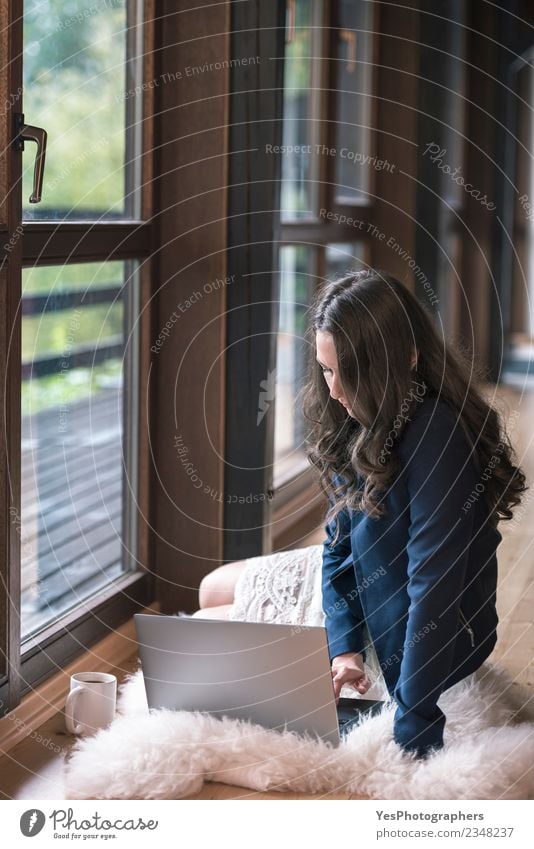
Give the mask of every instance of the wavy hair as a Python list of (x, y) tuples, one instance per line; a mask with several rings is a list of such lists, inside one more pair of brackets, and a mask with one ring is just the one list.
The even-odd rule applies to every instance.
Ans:
[[(303, 414), (311, 424), (308, 440), (307, 458), (319, 473), (319, 485), (331, 504), (326, 517), (330, 522), (342, 508), (365, 511), (375, 519), (385, 514), (381, 496), (387, 490), (399, 468), (395, 447), (414, 411), (426, 395), (437, 395), (453, 410), (473, 451), (473, 459), (479, 471), (498, 455), (484, 489), (490, 523), (496, 526), (500, 519), (512, 519), (512, 508), (520, 503), (522, 494), (527, 488), (525, 475), (518, 465), (500, 413), (484, 399), (480, 386), (484, 378), (460, 347), (441, 337), (429, 312), (401, 282), (386, 272), (371, 269), (347, 274), (341, 279), (324, 284), (310, 310), (311, 318), (307, 331), (310, 348), (315, 350), (315, 333), (320, 330), (332, 335), (337, 356), (339, 377), (355, 418), (351, 417), (340, 403), (332, 398), (320, 366), (313, 356), (308, 381), (303, 391)], [(412, 369), (412, 357), (415, 350), (417, 364)]]

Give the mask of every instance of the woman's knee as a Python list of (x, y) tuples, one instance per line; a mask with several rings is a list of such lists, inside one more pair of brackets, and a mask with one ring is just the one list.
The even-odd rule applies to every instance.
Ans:
[(239, 576), (247, 562), (243, 560), (222, 565), (209, 573), (202, 578), (199, 589), (199, 605), (201, 609), (211, 607), (222, 605), (229, 605), (233, 603), (235, 586)]
[(195, 611), (191, 616), (197, 618), (222, 619), (227, 619), (229, 612), (232, 608), (231, 603), (226, 605), (211, 606)]

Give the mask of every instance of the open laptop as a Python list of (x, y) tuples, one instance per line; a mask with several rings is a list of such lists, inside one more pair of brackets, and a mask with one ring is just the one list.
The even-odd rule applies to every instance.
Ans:
[(198, 618), (194, 617), (135, 614), (134, 618), (149, 710), (159, 708), (208, 712), (218, 717), (227, 716), (244, 719), (278, 731), (289, 730), (318, 737), (338, 747), (342, 736), (363, 714), (380, 712), (383, 701), (355, 698), (340, 698), (336, 706), (325, 628)]

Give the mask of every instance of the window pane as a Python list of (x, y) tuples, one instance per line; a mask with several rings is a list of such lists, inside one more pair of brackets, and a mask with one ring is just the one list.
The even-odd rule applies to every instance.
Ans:
[(523, 55), (523, 63), (512, 76), (512, 84), (509, 96), (515, 99), (514, 111), (513, 140), (510, 144), (510, 153), (514, 163), (509, 191), (507, 220), (513, 249), (510, 253), (510, 264), (506, 264), (503, 274), (511, 273), (509, 316), (503, 328), (507, 333), (502, 379), (508, 384), (523, 388), (531, 386), (534, 369), (534, 183), (534, 168), (532, 160), (532, 151), (534, 144), (534, 128), (532, 110), (534, 87), (534, 52), (530, 51)]
[(336, 197), (338, 203), (368, 200), (370, 165), (370, 129), (372, 40), (372, 4), (367, 2), (354, 2), (350, 0), (340, 0), (339, 8), (340, 22), (338, 33), (336, 88), (337, 153), (336, 158)]
[(304, 383), (309, 352), (303, 337), (307, 326), (307, 314), (315, 289), (315, 250), (302, 246), (286, 246), (280, 249), (281, 274), (279, 328), (277, 344), (275, 424), (275, 471), (277, 477), (291, 470), (304, 448), (303, 444), (306, 431), (306, 424), (301, 412), (301, 401), (298, 394)]
[(353, 271), (358, 271), (368, 267), (365, 261), (365, 244), (357, 242), (355, 243), (331, 243), (326, 246), (326, 274), (328, 278), (339, 278)]
[(142, 46), (139, 2), (135, 0), (108, 0), (98, 3), (88, 0), (24, 0), (24, 107), (26, 123), (43, 127), (48, 133), (42, 200), (37, 206), (28, 202), (32, 187), (35, 145), (26, 143), (23, 164), (23, 214), (25, 219), (113, 219), (139, 217), (138, 176), (141, 96), (134, 91), (141, 79)]
[(320, 158), (314, 145), (319, 144), (319, 122), (322, 2), (314, 0), (296, 0), (296, 21), (294, 39), (286, 45), (284, 69), (283, 140), (284, 151), (282, 160), (281, 215), (284, 220), (292, 220), (317, 216), (317, 190)]
[[(130, 499), (135, 495), (136, 468), (129, 458), (133, 456), (134, 432), (124, 430), (124, 421), (136, 421), (137, 332), (135, 320), (138, 298), (137, 269), (132, 261), (27, 268), (23, 273), (22, 322), (22, 507), (21, 528), (22, 638), (27, 637), (90, 596), (131, 568), (135, 558), (135, 536), (131, 521)], [(126, 390), (129, 409), (122, 409)]]

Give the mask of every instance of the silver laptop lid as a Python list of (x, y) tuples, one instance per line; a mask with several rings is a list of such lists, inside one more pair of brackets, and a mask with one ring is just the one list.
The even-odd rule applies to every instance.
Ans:
[(321, 627), (304, 627), (287, 625), (142, 614), (135, 614), (134, 618), (149, 708), (206, 711), (220, 717), (224, 715), (245, 719), (279, 731), (286, 729), (302, 733), (307, 732), (337, 746), (340, 741), (338, 722), (325, 629)]

